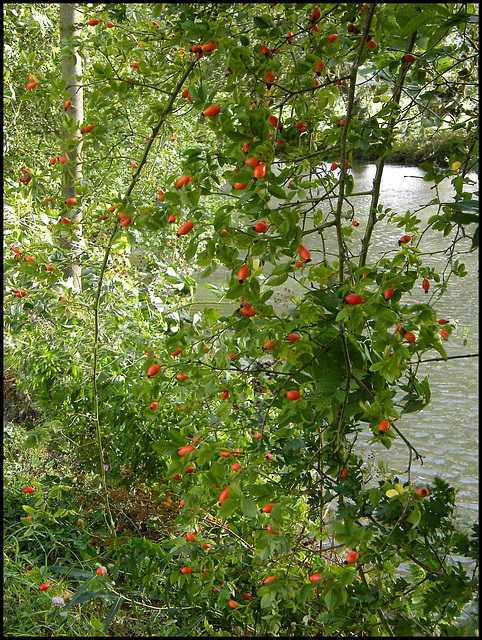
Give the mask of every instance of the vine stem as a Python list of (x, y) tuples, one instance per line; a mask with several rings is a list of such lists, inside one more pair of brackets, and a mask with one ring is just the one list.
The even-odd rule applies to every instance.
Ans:
[[(97, 380), (99, 335), (99, 304), (103, 281), (113, 242), (118, 230), (120, 219), (117, 219), (106, 248), (100, 272), (94, 303), (94, 338), (93, 361), (93, 394), (94, 418), (102, 488), (104, 493), (106, 509), (108, 517), (107, 524), (111, 532), (115, 536), (115, 527), (110, 506), (106, 484), (103, 448), (99, 411)], [(147, 160), (150, 149), (162, 125), (171, 111), (175, 100), (188, 76), (196, 63), (196, 57), (190, 63), (178, 82), (165, 108), (146, 145), (140, 162), (123, 199), (127, 204), (127, 199), (133, 190), (139, 178), (140, 173)]]
[(466, 358), (479, 357), (478, 352), (473, 354), (463, 354), (444, 357), (438, 357), (430, 358), (414, 362), (411, 361), (406, 364), (412, 365), (410, 364), (419, 364), (428, 362), (432, 362), (445, 361), (452, 359)]
[[(390, 627), (386, 618), (381, 608), (378, 606), (377, 611), (383, 626), (387, 632), (388, 636), (395, 637), (395, 635)], [(369, 586), (365, 575), (361, 566), (359, 568), (359, 574), (368, 592)]]
[[(365, 266), (372, 233), (377, 221), (377, 210), (380, 193), (381, 181), (388, 152), (379, 158), (376, 164), (376, 174), (373, 183), (372, 199), (370, 204), (369, 217), (365, 233), (361, 243), (362, 247), (359, 262), (360, 267)], [(402, 61), (398, 79), (394, 89), (391, 101), (396, 104), (389, 119), (387, 129), (391, 132), (393, 131), (397, 115), (403, 87), (404, 80), (409, 66), (405, 61)], [(411, 53), (415, 44), (417, 36), (416, 30), (408, 39), (406, 53)], [(344, 168), (342, 165), (342, 174)]]
[[(344, 279), (345, 245), (343, 237), (342, 220), (342, 210), (345, 199), (345, 186), (347, 171), (346, 164), (346, 144), (348, 131), (354, 108), (355, 92), (358, 69), (362, 60), (362, 56), (366, 43), (371, 23), (376, 7), (376, 3), (371, 3), (364, 28), (358, 47), (355, 60), (351, 68), (349, 75), (350, 82), (349, 87), (345, 122), (342, 128), (340, 143), (340, 160), (341, 172), (339, 180), (338, 197), (337, 206), (335, 214), (335, 223), (338, 247), (339, 265), (339, 283), (342, 284)], [(349, 387), (351, 372), (351, 365), (348, 353), (345, 336), (345, 326), (343, 320), (340, 321), (340, 333), (343, 349), (343, 355), (347, 373), (347, 382), (345, 390), (345, 395), (338, 419), (337, 444), (339, 443), (339, 438), (349, 392)]]
[(339, 282), (343, 283), (343, 268), (345, 257), (345, 249), (343, 235), (341, 214), (345, 195), (346, 168), (345, 164), (346, 156), (346, 143), (349, 126), (353, 115), (357, 75), (370, 28), (371, 23), (376, 7), (376, 3), (371, 3), (362, 35), (358, 47), (355, 60), (351, 68), (349, 75), (350, 82), (349, 87), (345, 120), (341, 133), (340, 146), (340, 164), (341, 172), (339, 180), (338, 199), (335, 216), (338, 246), (339, 262)]

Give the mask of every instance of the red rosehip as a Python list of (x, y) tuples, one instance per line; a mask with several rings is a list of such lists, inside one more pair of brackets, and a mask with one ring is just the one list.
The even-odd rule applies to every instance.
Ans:
[(379, 430), (383, 432), (387, 431), (389, 429), (390, 425), (389, 421), (387, 420), (382, 420), (379, 424)]
[(364, 298), (356, 294), (351, 293), (346, 296), (344, 300), (347, 304), (354, 305), (362, 304), (364, 302)]
[(351, 551), (346, 557), (345, 562), (348, 564), (353, 564), (357, 562), (359, 555), (357, 551)]

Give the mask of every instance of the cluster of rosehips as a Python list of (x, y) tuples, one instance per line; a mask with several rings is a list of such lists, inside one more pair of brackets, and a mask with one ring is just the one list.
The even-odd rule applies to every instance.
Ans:
[(198, 60), (203, 57), (204, 53), (208, 53), (214, 51), (218, 44), (212, 40), (202, 45), (192, 45), (191, 52), (196, 54), (196, 59)]
[(29, 82), (26, 86), (26, 89), (29, 90), (33, 90), (36, 86), (37, 83), (32, 75), (29, 75)]
[(30, 182), (31, 178), (31, 177), (28, 171), (25, 167), (22, 167), (21, 172), (22, 170), (22, 174), (20, 177), (20, 182), (25, 183), (26, 183)]

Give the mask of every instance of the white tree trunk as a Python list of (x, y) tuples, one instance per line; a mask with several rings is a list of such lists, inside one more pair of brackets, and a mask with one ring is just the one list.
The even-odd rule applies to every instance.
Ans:
[[(82, 62), (76, 46), (72, 42), (71, 37), (79, 37), (80, 33), (78, 26), (83, 19), (75, 3), (60, 3), (60, 37), (62, 54), (61, 67), (62, 77), (67, 84), (67, 90), (70, 94), (71, 107), (67, 111), (68, 115), (74, 117), (79, 126), (83, 121), (83, 101), (82, 74)], [(74, 231), (75, 239), (64, 240), (64, 248), (71, 252), (71, 262), (66, 268), (64, 274), (66, 279), (72, 279), (72, 289), (74, 293), (81, 291), (81, 266), (80, 262), (82, 231), (82, 217), (80, 207), (74, 206), (69, 217), (79, 228)], [(62, 185), (62, 195), (64, 199), (76, 197), (76, 184), (82, 179), (82, 163), (81, 156), (82, 148), (81, 133), (78, 125), (75, 135), (78, 139), (77, 144), (72, 151), (68, 152), (63, 147), (63, 154), (69, 158), (70, 169), (64, 173), (64, 177)], [(62, 135), (63, 141), (74, 136), (63, 128)], [(71, 55), (65, 55), (67, 51)]]

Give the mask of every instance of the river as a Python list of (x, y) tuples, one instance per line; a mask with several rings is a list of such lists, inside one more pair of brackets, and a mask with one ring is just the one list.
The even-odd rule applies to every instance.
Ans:
[[(423, 463), (412, 461), (412, 482), (428, 483), (438, 474), (458, 490), (457, 505), (457, 517), (462, 522), (472, 522), (478, 518), (478, 356), (421, 364), (418, 379), (428, 376), (432, 395), (432, 402), (423, 411), (404, 415), (397, 425), (423, 457)], [(478, 354), (478, 252), (469, 253), (470, 242), (466, 240), (458, 245), (466, 253), (458, 258), (465, 264), (468, 275), (463, 278), (453, 277), (449, 280), (447, 291), (441, 300), (432, 299), (439, 317), (455, 320), (458, 325), (444, 345), (449, 356)], [(424, 172), (417, 167), (387, 165), (384, 171), (379, 202), (402, 216), (408, 210), (414, 212), (436, 196), (433, 184), (423, 180)], [(404, 480), (408, 461), (407, 448), (399, 438), (395, 440), (389, 452), (380, 446), (369, 447), (369, 438), (359, 437), (354, 453), (364, 451), (364, 457), (373, 452), (377, 460), (385, 462), (390, 472)], [(398, 249), (397, 241), (405, 230), (383, 220), (375, 227), (368, 259), (379, 256), (383, 252), (396, 253)], [(375, 171), (375, 164), (355, 163), (351, 170), (355, 184), (354, 192), (365, 192), (371, 190)], [(280, 311), (289, 311), (289, 296), (303, 291), (290, 279), (280, 287), (270, 301)], [(424, 253), (432, 253), (448, 246), (451, 236), (442, 239), (440, 232), (429, 231), (424, 237), (420, 247)], [(367, 221), (370, 195), (353, 198), (359, 227), (353, 231), (361, 239)], [(208, 305), (217, 300), (199, 278), (195, 301)], [(441, 202), (453, 202), (454, 192), (450, 181), (445, 179), (438, 186)], [(447, 260), (441, 252), (424, 257), (424, 262), (435, 268), (440, 273)], [(219, 267), (209, 278), (209, 283), (221, 287), (225, 286), (227, 270)], [(304, 237), (304, 243), (310, 250), (320, 248), (316, 233)], [(427, 295), (421, 290), (412, 292), (412, 302), (430, 301), (433, 289)], [(416, 215), (423, 223), (438, 210), (436, 206), (431, 206)], [(328, 249), (335, 251), (335, 234), (329, 235), (326, 230), (324, 236)], [(437, 352), (429, 352), (423, 358), (440, 357)], [(352, 249), (356, 256), (359, 249), (355, 239)]]

